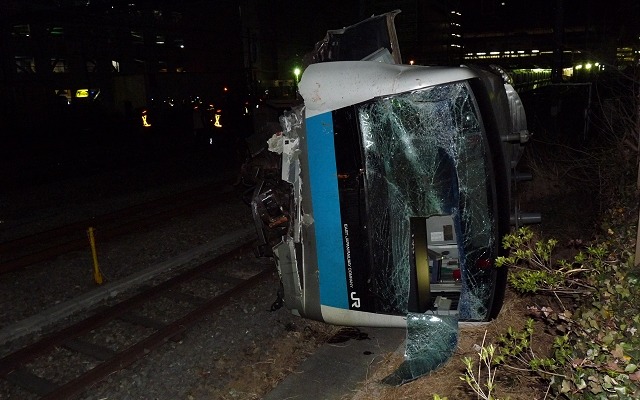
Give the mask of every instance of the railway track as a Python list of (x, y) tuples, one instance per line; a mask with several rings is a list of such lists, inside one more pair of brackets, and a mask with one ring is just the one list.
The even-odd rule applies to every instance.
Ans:
[(210, 206), (221, 193), (212, 186), (204, 186), (168, 196), (98, 216), (27, 236), (0, 243), (0, 274), (19, 269), (40, 262), (48, 260), (72, 251), (88, 248), (87, 229), (93, 227), (102, 242), (139, 230), (151, 228), (165, 222), (173, 217), (186, 214)]
[[(253, 259), (252, 250), (255, 244), (251, 241), (155, 286), (149, 288), (117, 304), (100, 310), (88, 318), (47, 336), (38, 341), (0, 359), (0, 376), (4, 394), (13, 398), (70, 399), (78, 396), (90, 385), (146, 356), (150, 352), (170, 340), (179, 340), (188, 328), (224, 305), (232, 298), (241, 294), (273, 273), (273, 266), (249, 262), (249, 258)], [(64, 370), (65, 374), (47, 372), (47, 365), (58, 365), (56, 371)]]

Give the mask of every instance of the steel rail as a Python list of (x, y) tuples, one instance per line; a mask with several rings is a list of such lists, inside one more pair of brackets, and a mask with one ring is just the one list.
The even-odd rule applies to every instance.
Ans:
[(243, 293), (264, 279), (269, 274), (273, 272), (268, 269), (264, 270), (202, 305), (191, 312), (143, 340), (128, 348), (71, 381), (61, 386), (41, 399), (46, 400), (61, 400), (73, 398), (86, 390), (88, 386), (106, 377), (116, 371), (123, 369), (146, 356), (150, 351), (158, 348), (169, 339), (181, 333), (213, 311), (222, 307), (234, 296)]
[[(102, 310), (91, 316), (81, 321), (45, 337), (37, 342), (27, 346), (0, 359), (0, 377), (7, 378), (9, 374), (53, 348), (62, 344), (71, 338), (78, 337), (117, 318), (122, 316), (131, 310), (164, 294), (181, 284), (196, 278), (202, 274), (220, 267), (237, 256), (246, 254), (253, 249), (254, 241), (242, 243), (223, 254), (209, 261), (197, 266), (133, 296), (119, 303)], [(188, 325), (195, 320), (197, 315), (203, 315), (209, 307), (213, 307), (238, 292), (235, 287), (244, 288), (255, 280), (251, 279), (239, 282), (236, 286), (199, 307), (190, 314), (166, 326), (163, 330), (153, 334), (153, 337), (170, 337), (178, 334), (177, 326)], [(257, 276), (264, 277), (263, 273), (272, 272), (267, 269)], [(124, 351), (135, 352), (135, 348)], [(95, 372), (88, 376), (97, 376)], [(168, 329), (165, 333), (161, 334), (164, 329)], [(120, 358), (121, 361), (127, 358)], [(110, 364), (112, 369), (114, 364)]]

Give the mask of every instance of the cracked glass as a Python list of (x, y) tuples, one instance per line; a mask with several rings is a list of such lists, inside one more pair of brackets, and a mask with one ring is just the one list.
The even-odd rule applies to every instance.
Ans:
[(458, 342), (458, 320), (456, 316), (441, 316), (410, 313), (407, 317), (407, 338), (404, 361), (393, 373), (383, 379), (382, 383), (393, 385), (400, 385), (411, 381), (442, 366), (454, 353)]
[(457, 82), (374, 100), (360, 106), (358, 111), (364, 150), (367, 199), (367, 214), (370, 222), (369, 235), (375, 297), (379, 299), (378, 308), (384, 313), (407, 314), (410, 290), (411, 236), (409, 222), (411, 217), (451, 216), (457, 240), (458, 261), (460, 272), (458, 313), (461, 320), (485, 320), (492, 289), (490, 271), (481, 268), (483, 261), (491, 258), (495, 235), (490, 197), (491, 182), (487, 168), (487, 146), (485, 142), (482, 122), (470, 88), (466, 82)]
[[(493, 256), (496, 235), (491, 198), (492, 188), (488, 160), (488, 148), (480, 115), (469, 85), (463, 81), (373, 100), (358, 107), (358, 113), (364, 151), (367, 199), (368, 231), (371, 253), (373, 292), (378, 301), (377, 309), (386, 313), (407, 315), (407, 338), (405, 362), (387, 381), (399, 384), (412, 380), (438, 367), (452, 355), (457, 341), (457, 320), (481, 321), (487, 318), (493, 288), (491, 271), (482, 268)], [(459, 274), (448, 290), (458, 291), (457, 307), (438, 308), (432, 297), (423, 314), (413, 313), (409, 308), (412, 286), (411, 271), (413, 252), (409, 250), (413, 245), (411, 219), (417, 217), (428, 218), (450, 216), (456, 240), (453, 244)], [(431, 276), (430, 292), (438, 292), (438, 280)], [(426, 241), (442, 238), (432, 232)], [(430, 250), (428, 255), (443, 255)]]

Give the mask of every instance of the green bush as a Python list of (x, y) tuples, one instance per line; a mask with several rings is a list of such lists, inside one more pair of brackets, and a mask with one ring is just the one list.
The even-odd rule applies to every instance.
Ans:
[[(499, 338), (493, 362), (507, 368), (536, 374), (550, 385), (554, 392), (568, 399), (640, 399), (640, 297), (632, 295), (640, 290), (640, 274), (634, 266), (633, 257), (628, 248), (636, 231), (631, 219), (621, 219), (608, 225), (605, 235), (596, 243), (581, 250), (569, 261), (555, 257), (557, 241), (553, 239), (538, 239), (530, 228), (521, 228), (504, 238), (503, 246), (510, 251), (509, 256), (499, 258), (497, 265), (510, 268), (509, 283), (520, 294), (549, 294), (556, 300), (557, 307), (530, 307), (530, 311), (557, 333), (551, 352), (551, 357), (538, 357), (531, 349), (533, 330), (533, 320), (529, 320), (522, 331), (509, 330)], [(619, 208), (609, 212), (613, 218), (623, 210)], [(572, 307), (565, 307), (570, 300)]]

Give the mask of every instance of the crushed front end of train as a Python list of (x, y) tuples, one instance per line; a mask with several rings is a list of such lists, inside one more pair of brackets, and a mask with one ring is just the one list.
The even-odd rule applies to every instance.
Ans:
[[(496, 317), (503, 303), (507, 270), (494, 267), (494, 260), (502, 254), (501, 239), (513, 223), (536, 222), (537, 216), (520, 214), (512, 201), (512, 182), (518, 177), (515, 168), (528, 137), (524, 110), (516, 92), (494, 72), (470, 67), (432, 67), (403, 65), (394, 62), (325, 60), (308, 65), (298, 86), (304, 103), (281, 116), (282, 133), (269, 139), (269, 149), (281, 155), (281, 174), (257, 187), (252, 206), (264, 253), (273, 254), (280, 275), (282, 297), (287, 308), (300, 316), (339, 325), (354, 326), (407, 327), (406, 362), (386, 381), (399, 384), (416, 378), (442, 364), (455, 352), (459, 322), (484, 322)], [(391, 38), (394, 12), (370, 19)], [(375, 53), (393, 61), (392, 44)]]

